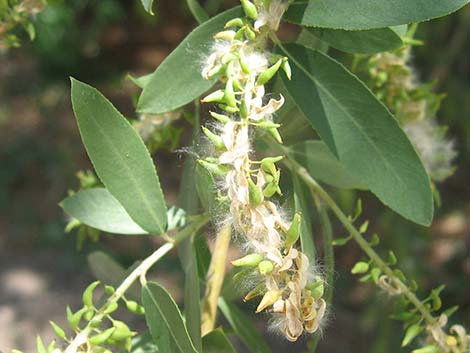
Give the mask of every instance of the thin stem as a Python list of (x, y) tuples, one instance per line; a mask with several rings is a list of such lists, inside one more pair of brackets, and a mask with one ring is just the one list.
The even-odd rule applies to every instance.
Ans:
[(202, 315), (202, 325), (201, 330), (203, 336), (214, 329), (215, 326), (218, 302), (225, 275), (225, 271), (227, 254), (231, 238), (231, 225), (227, 224), (221, 228), (220, 232), (218, 233), (207, 276), (208, 277)]
[[(178, 244), (183, 240), (192, 235), (196, 232), (208, 222), (208, 217), (204, 215), (199, 217), (196, 221), (180, 231), (179, 233), (168, 242), (164, 244), (148, 257), (128, 275), (111, 296), (106, 301), (97, 312), (92, 321), (95, 322), (101, 322), (106, 316), (105, 312), (109, 307), (123, 297), (126, 292), (134, 283), (139, 277), (144, 284), (145, 282), (144, 276), (150, 268), (174, 248)], [(89, 322), (86, 327), (72, 340), (65, 351), (65, 353), (75, 353), (78, 348), (87, 341), (87, 338), (92, 331), (93, 330)]]
[(295, 171), (300, 177), (318, 197), (320, 197), (329, 207), (360, 247), (379, 268), (386, 274), (396, 287), (400, 289), (403, 294), (416, 308), (430, 325), (434, 325), (436, 321), (429, 311), (410, 289), (395, 275), (393, 271), (381, 258), (362, 235), (355, 227), (347, 216), (342, 211), (336, 203), (331, 197), (310, 175), (305, 168), (294, 161), (289, 161)]

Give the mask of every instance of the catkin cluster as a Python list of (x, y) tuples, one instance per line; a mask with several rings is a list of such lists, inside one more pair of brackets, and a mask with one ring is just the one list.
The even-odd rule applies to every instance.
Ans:
[(265, 158), (259, 161), (250, 160), (252, 146), (250, 138), (255, 129), (263, 129), (269, 133), (281, 144), (282, 140), (278, 130), (279, 126), (273, 122), (272, 117), (284, 103), (284, 97), (267, 99), (266, 84), (280, 69), (290, 78), (291, 72), (287, 58), (268, 52), (269, 35), (278, 28), (281, 17), (286, 8), (285, 3), (275, 0), (253, 3), (241, 0), (246, 17), (233, 19), (226, 23), (225, 29), (215, 35), (212, 50), (205, 61), (202, 74), (207, 80), (217, 76), (222, 87), (207, 96), (201, 101), (216, 104), (218, 112), (211, 112), (212, 117), (217, 121), (218, 129), (213, 131), (203, 127), (203, 132), (215, 147), (216, 155), (199, 160), (200, 165), (223, 181), (222, 193), (228, 199), (232, 223), (238, 233), (248, 254), (232, 263), (242, 269), (236, 277), (248, 276), (254, 282), (244, 300), (261, 297), (256, 313), (266, 311), (273, 313), (276, 325), (289, 341), (296, 341), (304, 331), (312, 333), (319, 329), (327, 304), (323, 298), (323, 281), (311, 265), (307, 256), (297, 249), (301, 220), (301, 214), (295, 214), (290, 222), (285, 219), (283, 211), (271, 199), (275, 194), (283, 195), (279, 186), (280, 172), (276, 164), (283, 156)]

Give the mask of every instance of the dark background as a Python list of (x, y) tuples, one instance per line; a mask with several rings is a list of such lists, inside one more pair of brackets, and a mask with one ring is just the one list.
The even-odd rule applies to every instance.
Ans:
[[(136, 117), (132, 99), (139, 91), (124, 77), (130, 72), (137, 75), (150, 73), (196, 24), (182, 1), (158, 1), (155, 18), (146, 14), (138, 1), (99, 0), (74, 0), (48, 6), (36, 19), (37, 38), (33, 43), (24, 38), (21, 48), (11, 49), (0, 57), (0, 350), (7, 352), (15, 347), (32, 353), (36, 334), (41, 334), (47, 341), (53, 337), (47, 320), (64, 323), (66, 305), (78, 307), (82, 290), (93, 277), (86, 260), (88, 253), (103, 248), (126, 266), (148, 253), (149, 239), (103, 236), (98, 244), (88, 240), (81, 251), (77, 251), (76, 232), (64, 233), (66, 218), (58, 205), (70, 189), (78, 189), (77, 170), (91, 168), (80, 140), (70, 105), (68, 76), (73, 76), (98, 88), (128, 117)], [(413, 62), (421, 81), (440, 80), (437, 89), (448, 94), (438, 116), (439, 122), (448, 126), (459, 152), (456, 174), (439, 186), (443, 205), (437, 212), (432, 228), (415, 226), (393, 214), (372, 198), (367, 199), (365, 213), (371, 220), (371, 232), (378, 232), (382, 240), (381, 250), (393, 249), (399, 258), (399, 266), (419, 282), (422, 295), (442, 283), (448, 285), (443, 297), (445, 307), (460, 305), (460, 310), (453, 319), (470, 326), (470, 120), (470, 6), (446, 18), (420, 25), (417, 37), (425, 41), (425, 46), (415, 48)], [(392, 301), (371, 285), (360, 284), (348, 270), (363, 255), (353, 243), (336, 250), (335, 294), (333, 308), (318, 352), (398, 352), (402, 332), (399, 323), (387, 319), (392, 307)], [(169, 200), (174, 200), (182, 161), (178, 153), (162, 151), (156, 155), (161, 180)], [(174, 255), (163, 263), (159, 275), (178, 300), (181, 296), (182, 280), (177, 260)], [(353, 207), (354, 194), (338, 190), (336, 197), (347, 211)], [(293, 349), (279, 338), (268, 334), (268, 338), (275, 350), (280, 352)], [(219, 1), (207, 0), (206, 5), (214, 12), (218, 10)], [(344, 231), (335, 223), (335, 236), (344, 236)], [(142, 327), (142, 320), (133, 318), (134, 327)]]

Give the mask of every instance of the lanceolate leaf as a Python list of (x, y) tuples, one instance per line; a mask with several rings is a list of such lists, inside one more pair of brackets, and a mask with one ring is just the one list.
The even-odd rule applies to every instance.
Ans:
[(141, 0), (141, 2), (143, 6), (147, 12), (153, 15), (153, 0)]
[(220, 297), (219, 302), (219, 307), (223, 314), (234, 330), (240, 337), (252, 353), (270, 353), (270, 349), (251, 321), (246, 317), (244, 313), (237, 308), (235, 304), (228, 302), (224, 299)]
[(199, 24), (201, 24), (209, 19), (208, 15), (204, 9), (199, 3), (198, 0), (186, 0), (186, 2), (193, 16)]
[(213, 35), (223, 29), (224, 24), (229, 20), (242, 14), (240, 8), (235, 8), (224, 12), (205, 22), (188, 35), (178, 47), (163, 61), (153, 74), (150, 80), (144, 89), (139, 99), (137, 110), (144, 113), (152, 113), (156, 114), (174, 110), (192, 101), (197, 98), (210, 88), (215, 82), (215, 80), (209, 81), (204, 79), (201, 74), (202, 63), (204, 59), (209, 53), (213, 39)]
[(328, 184), (339, 188), (350, 189), (367, 189), (367, 185), (347, 169), (335, 156), (325, 144), (323, 141), (317, 140), (310, 140), (308, 141), (300, 142), (290, 147), (290, 157), (296, 160), (305, 167), (314, 178)]
[(212, 331), (207, 334), (203, 337), (203, 353), (236, 353), (235, 349), (223, 331), (219, 328)]
[(147, 232), (157, 234), (163, 233), (166, 228), (167, 219), (165, 202), (156, 171), (149, 153), (140, 137), (130, 124), (101, 93), (92, 87), (72, 78), (72, 104), (84, 145), (99, 177), (108, 190), (119, 202), (135, 222)]
[(309, 31), (320, 39), (326, 42), (332, 47), (345, 52), (359, 54), (372, 54), (401, 47), (403, 44), (401, 37), (392, 28), (386, 28), (357, 31), (349, 31), (338, 29), (316, 28), (308, 28)]
[(67, 214), (85, 224), (89, 226), (100, 230), (106, 232), (117, 234), (149, 234), (136, 223), (135, 223), (122, 206), (105, 188), (94, 188), (80, 191), (73, 195), (68, 197), (61, 202), (61, 206)]
[(161, 352), (197, 353), (197, 351), (192, 343), (180, 312), (176, 304), (169, 293), (161, 286), (154, 282), (148, 282), (142, 289), (142, 301), (145, 309), (145, 313), (147, 324), (152, 335)]
[(433, 214), (433, 202), (429, 178), (416, 152), (392, 115), (374, 96), (363, 83), (336, 61), (323, 54), (295, 44), (290, 44), (283, 48), (291, 63), (293, 81), (283, 80), (291, 96), (330, 149), (354, 176), (360, 180), (385, 204), (406, 218), (423, 225), (430, 224)]
[(376, 28), (380, 28), (426, 21), (435, 18), (444, 16), (453, 12), (459, 9), (469, 2), (469, 0), (311, 0), (309, 1), (303, 1), (292, 4), (285, 15), (286, 20), (305, 26), (352, 30), (359, 30)]

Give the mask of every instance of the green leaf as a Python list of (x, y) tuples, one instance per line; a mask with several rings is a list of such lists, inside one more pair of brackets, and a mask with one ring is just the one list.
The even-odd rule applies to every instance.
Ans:
[(293, 81), (284, 80), (284, 84), (292, 97), (327, 145), (343, 165), (364, 184), (385, 204), (404, 217), (422, 225), (430, 225), (433, 215), (433, 203), (429, 177), (412, 145), (390, 112), (377, 99), (363, 83), (343, 66), (324, 54), (290, 43), (282, 49), (290, 59)]
[(291, 146), (290, 157), (296, 160), (305, 167), (312, 176), (320, 181), (339, 188), (350, 189), (362, 189), (366, 190), (367, 186), (358, 178), (349, 171), (335, 156), (328, 148), (323, 141), (317, 140), (309, 140)]
[(149, 234), (136, 224), (119, 202), (104, 188), (94, 188), (82, 190), (68, 197), (62, 201), (60, 205), (68, 215), (79, 220), (82, 223), (102, 231), (117, 234)]
[(107, 254), (103, 252), (99, 251), (95, 251), (88, 255), (87, 260), (91, 270), (94, 275), (101, 283), (113, 286), (117, 286), (125, 279), (126, 271), (120, 264)]
[(210, 332), (204, 336), (202, 340), (203, 350), (204, 353), (236, 353), (235, 349), (225, 334), (222, 329), (218, 328)]
[(223, 29), (225, 23), (229, 20), (242, 14), (241, 8), (237, 7), (222, 13), (205, 22), (190, 33), (176, 49), (164, 60), (152, 75), (151, 79), (145, 87), (139, 99), (137, 110), (143, 113), (148, 113), (157, 114), (174, 110), (192, 101), (197, 98), (213, 86), (215, 79), (210, 81), (202, 78), (201, 71), (201, 63), (205, 56), (209, 54), (210, 47), (213, 42), (213, 35)]
[(313, 236), (311, 220), (309, 209), (307, 205), (307, 198), (308, 192), (303, 186), (300, 181), (297, 175), (293, 174), (294, 197), (295, 211), (301, 213), (300, 239), (302, 252), (307, 255), (311, 263), (315, 263), (316, 251)]
[(349, 31), (338, 29), (314, 28), (307, 28), (310, 32), (323, 41), (327, 43), (332, 47), (347, 53), (362, 54), (374, 54), (380, 52), (392, 50), (401, 47), (403, 43), (402, 39), (396, 31), (390, 28), (386, 28), (357, 31)]
[(128, 74), (126, 78), (133, 82), (135, 85), (142, 89), (144, 89), (146, 85), (150, 82), (151, 76), (152, 78), (153, 73), (151, 73), (138, 77), (134, 77), (133, 75), (129, 74)]
[(201, 24), (208, 20), (209, 18), (208, 14), (206, 12), (202, 6), (201, 6), (197, 0), (186, 0), (187, 5), (193, 16), (199, 24)]
[(218, 305), (223, 314), (234, 330), (240, 337), (252, 353), (270, 353), (270, 350), (267, 344), (254, 326), (251, 320), (246, 317), (244, 313), (233, 304), (226, 301), (220, 297)]
[(153, 7), (153, 0), (141, 0), (141, 2), (144, 8), (148, 13), (152, 15), (154, 14), (152, 9)]
[(447, 15), (459, 9), (469, 2), (469, 0), (377, 0), (311, 0), (307, 1), (297, 2), (291, 5), (284, 17), (288, 21), (306, 26), (317, 27), (352, 30), (358, 30), (387, 27), (426, 21), (435, 18)]
[(82, 139), (92, 162), (99, 177), (108, 190), (121, 204), (133, 220), (147, 232), (155, 234), (165, 233), (167, 221), (166, 207), (156, 170), (148, 151), (140, 137), (131, 125), (102, 94), (92, 87), (72, 78), (72, 103)]
[(152, 335), (161, 352), (198, 353), (190, 338), (186, 327), (180, 312), (176, 304), (170, 294), (161, 286), (154, 282), (149, 282), (142, 287), (142, 301), (145, 309), (145, 313), (147, 324)]

